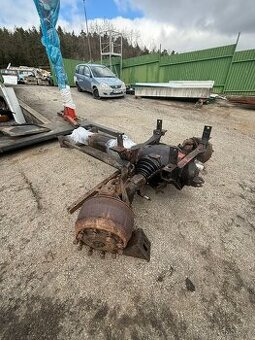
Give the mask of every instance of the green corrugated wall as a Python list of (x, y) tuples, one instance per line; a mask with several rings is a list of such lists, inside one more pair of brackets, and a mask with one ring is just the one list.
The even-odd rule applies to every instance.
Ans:
[(157, 82), (159, 73), (159, 54), (151, 54), (149, 55), (145, 55), (137, 57), (130, 58), (128, 59), (124, 59), (122, 65), (122, 78), (126, 84), (129, 84), (137, 82)]
[(161, 58), (159, 66), (159, 80), (163, 82), (167, 82), (170, 80), (215, 80), (214, 89), (215, 92), (223, 92), (224, 86), (228, 75), (229, 67), (232, 61), (235, 51), (236, 44), (227, 46), (180, 54), (172, 55)]
[[(161, 56), (157, 53), (132, 58), (124, 59), (122, 63), (121, 79), (127, 84), (132, 84), (138, 82), (167, 82), (171, 80), (215, 80), (214, 91), (220, 93), (244, 95), (255, 95), (255, 49), (235, 52), (236, 45), (229, 45), (227, 46), (219, 47), (196, 51), (166, 56)], [(78, 60), (64, 59), (64, 63), (70, 86), (74, 86), (73, 78), (75, 66), (80, 63), (84, 63), (84, 61)], [(113, 60), (113, 70), (118, 76), (120, 73), (120, 64), (119, 60)]]
[(228, 94), (255, 95), (255, 49), (251, 50), (247, 50), (238, 52), (235, 53), (231, 66), (228, 79), (225, 85), (224, 92)]

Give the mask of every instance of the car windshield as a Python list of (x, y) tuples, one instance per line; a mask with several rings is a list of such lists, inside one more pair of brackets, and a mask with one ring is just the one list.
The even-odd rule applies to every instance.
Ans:
[(111, 70), (106, 67), (100, 66), (90, 66), (92, 72), (94, 76), (94, 77), (103, 78), (116, 78), (116, 77)]

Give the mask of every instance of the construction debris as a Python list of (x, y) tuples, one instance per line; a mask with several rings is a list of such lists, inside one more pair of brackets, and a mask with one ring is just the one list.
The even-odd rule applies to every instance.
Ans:
[[(12, 87), (6, 87), (0, 81), (0, 153), (11, 151), (57, 138), (60, 135), (70, 134), (73, 129), (69, 124), (61, 122), (61, 125), (54, 124), (39, 113), (23, 102), (18, 100)], [(85, 123), (81, 121), (80, 125), (83, 126)]]
[(228, 101), (229, 99), (230, 103), (232, 103), (242, 107), (248, 108), (255, 109), (255, 96), (234, 96), (232, 97), (228, 97)]
[(31, 85), (53, 85), (53, 81), (50, 72), (42, 69), (41, 68), (22, 66), (17, 67), (11, 66), (10, 67), (10, 63), (6, 69), (4, 69), (0, 70), (1, 75), (2, 74), (4, 80), (4, 84), (7, 85), (26, 84)]

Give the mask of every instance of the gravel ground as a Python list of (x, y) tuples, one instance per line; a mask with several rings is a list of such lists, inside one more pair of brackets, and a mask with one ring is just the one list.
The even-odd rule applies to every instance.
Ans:
[[(148, 189), (151, 202), (137, 196), (133, 205), (136, 216), (136, 225), (143, 228), (152, 243), (150, 263), (138, 259), (121, 256), (114, 260), (109, 254), (103, 261), (98, 254), (88, 257), (86, 248), (79, 252), (73, 242), (75, 221), (78, 214), (69, 215), (66, 209), (69, 204), (112, 172), (111, 167), (75, 150), (61, 149), (56, 141), (0, 157), (0, 183), (0, 244), (1, 248), (0, 269), (0, 339), (66, 339), (71, 340), (100, 339), (180, 339), (205, 340), (228, 339), (255, 340), (255, 273), (254, 262), (255, 220), (255, 111), (209, 105), (197, 110), (192, 103), (138, 99), (128, 96), (124, 99), (95, 101), (89, 94), (79, 93), (73, 88), (73, 94), (79, 116), (125, 132), (136, 142), (141, 142), (151, 135), (157, 118), (163, 118), (163, 125), (168, 131), (163, 141), (167, 143), (176, 144), (189, 137), (201, 135), (204, 124), (213, 125), (212, 140), (215, 151), (204, 172), (205, 185), (201, 188), (185, 187), (181, 192), (169, 186), (159, 195)], [(57, 89), (48, 87), (18, 86), (17, 91), (18, 96), (47, 117), (54, 120), (55, 114), (61, 107), (61, 100)]]

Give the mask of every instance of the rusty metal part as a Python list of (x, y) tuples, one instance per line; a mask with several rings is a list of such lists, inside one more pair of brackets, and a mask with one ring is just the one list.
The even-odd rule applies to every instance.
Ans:
[(153, 134), (148, 140), (143, 143), (134, 145), (130, 149), (126, 149), (123, 144), (123, 133), (119, 133), (117, 136), (117, 146), (111, 147), (111, 151), (112, 150), (118, 153), (121, 159), (129, 160), (132, 164), (137, 162), (139, 158), (139, 154), (140, 150), (145, 148), (146, 146), (159, 144), (161, 137), (164, 136), (167, 131), (162, 129), (162, 120), (158, 118), (157, 122), (156, 129), (153, 130)]
[(111, 252), (113, 253), (122, 251), (126, 246), (132, 234), (134, 223), (134, 214), (129, 205), (117, 198), (104, 195), (97, 195), (99, 196), (91, 197), (85, 201), (78, 216), (75, 226), (76, 234), (76, 238), (90, 247), (98, 250)]
[(194, 150), (189, 153), (182, 159), (177, 163), (177, 167), (180, 169), (184, 168), (187, 164), (201, 153), (205, 152), (206, 149), (204, 145), (203, 144), (199, 144)]
[(89, 136), (88, 141), (88, 145), (101, 151), (106, 152), (107, 152), (107, 142), (109, 142), (112, 138), (112, 137), (97, 133), (92, 134), (94, 135)]
[(232, 103), (241, 106), (253, 109), (255, 108), (255, 97), (253, 96), (231, 96), (226, 98)]
[(147, 260), (149, 263), (150, 259), (150, 254), (151, 242), (150, 242), (145, 234), (142, 229), (138, 229), (133, 231), (132, 236), (123, 252), (123, 255), (135, 257)]
[(116, 159), (101, 151), (90, 146), (82, 145), (84, 146), (78, 146), (72, 143), (68, 140), (68, 137), (60, 136), (58, 139), (61, 147), (64, 147), (73, 148), (89, 155), (95, 158), (100, 160), (109, 165), (118, 169), (120, 169), (123, 165)]
[(153, 134), (148, 140), (141, 144), (138, 144), (132, 147), (131, 149), (132, 151), (140, 149), (144, 147), (145, 146), (150, 145), (159, 144), (161, 137), (164, 136), (167, 131), (162, 129), (162, 121), (163, 120), (159, 119), (157, 121), (156, 129), (153, 130)]
[[(201, 144), (202, 139), (197, 137), (193, 137), (184, 141), (182, 145), (182, 150), (184, 153), (183, 157), (185, 157), (185, 154), (187, 154), (191, 152), (198, 147), (199, 144)], [(214, 151), (212, 145), (209, 141), (203, 151), (199, 154), (197, 155), (197, 159), (203, 163), (207, 162), (211, 157)]]
[[(146, 184), (146, 180), (143, 176), (138, 174), (128, 178), (128, 169), (123, 168), (121, 174), (117, 174), (105, 183), (99, 188), (97, 188), (97, 192), (94, 191), (95, 196), (86, 199), (79, 214), (75, 227), (76, 231), (76, 238), (80, 244), (85, 244), (91, 248), (105, 252), (118, 253), (122, 253), (131, 237), (133, 231), (134, 221), (134, 214), (130, 207), (130, 205), (136, 192)], [(132, 253), (140, 254), (138, 257), (149, 259), (145, 249), (149, 252), (150, 248), (145, 236), (142, 238), (141, 233), (134, 239), (138, 241), (132, 243)], [(139, 251), (138, 242), (142, 250)], [(142, 240), (145, 240), (142, 246), (141, 244)]]
[(0, 112), (0, 122), (8, 122), (10, 119), (8, 115), (4, 114), (1, 114)]
[[(177, 169), (182, 169), (188, 165), (191, 161), (201, 153), (205, 151), (205, 147), (203, 144), (199, 144), (196, 148), (189, 153), (175, 164), (171, 163), (167, 164), (162, 170), (162, 171), (170, 173)], [(168, 179), (162, 176), (163, 179), (166, 180)]]
[(140, 174), (136, 174), (126, 181), (128, 182), (125, 183), (125, 187), (127, 195), (129, 199), (129, 201), (131, 204), (137, 191), (141, 190), (145, 185), (147, 181), (145, 177), (144, 176)]
[(105, 195), (114, 197), (119, 198), (119, 197), (121, 193), (121, 181), (120, 176), (118, 176), (112, 179), (103, 186), (102, 187), (100, 191), (100, 195)]
[[(209, 141), (206, 146), (205, 151), (201, 153), (197, 156), (197, 160), (198, 160), (203, 163), (206, 163), (211, 157), (214, 151), (213, 148), (212, 144)], [(197, 138), (198, 140), (199, 143), (199, 138)]]
[(184, 140), (182, 144), (181, 149), (184, 154), (184, 156), (188, 153), (195, 149), (198, 145), (199, 144), (196, 138), (194, 137), (192, 138), (191, 138)]

